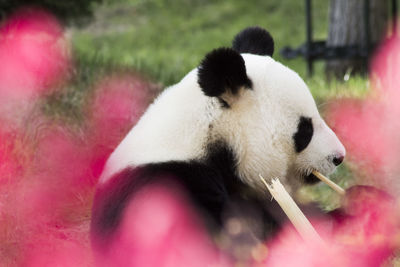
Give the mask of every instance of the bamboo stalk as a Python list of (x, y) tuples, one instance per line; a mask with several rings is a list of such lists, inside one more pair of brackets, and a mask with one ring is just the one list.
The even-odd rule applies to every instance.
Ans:
[(323, 175), (319, 172), (314, 170), (312, 173), (313, 174), (319, 179), (324, 182), (335, 191), (341, 195), (343, 195), (345, 194), (345, 190), (335, 183), (328, 178)]
[(324, 243), (321, 238), (311, 224), (291, 197), (280, 182), (279, 179), (273, 179), (270, 186), (260, 174), (259, 176), (271, 194), (275, 199), (288, 217), (300, 235), (304, 240), (309, 240), (316, 241)]

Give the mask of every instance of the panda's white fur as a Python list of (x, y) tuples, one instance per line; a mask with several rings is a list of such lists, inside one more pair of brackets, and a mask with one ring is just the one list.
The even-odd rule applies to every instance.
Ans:
[[(262, 188), (258, 176), (260, 174), (267, 178), (279, 177), (289, 190), (296, 189), (301, 182), (300, 176), (308, 174), (315, 169), (325, 174), (333, 172), (335, 168), (331, 158), (337, 155), (345, 156), (345, 149), (336, 136), (320, 116), (312, 96), (304, 82), (296, 73), (270, 57), (251, 54), (241, 54), (245, 63), (247, 75), (252, 83), (252, 90), (242, 88), (237, 95), (226, 94), (225, 99), (230, 103), (230, 108), (223, 108), (217, 98), (206, 96), (198, 84), (198, 70), (194, 69), (177, 84), (166, 89), (154, 102), (140, 120), (110, 156), (101, 178), (103, 184), (114, 174), (128, 166), (136, 166), (152, 163), (171, 161), (185, 161), (204, 158), (206, 151), (206, 145), (217, 139), (223, 139), (233, 150), (237, 159), (237, 169), (239, 177), (254, 188)], [(293, 135), (296, 132), (300, 116), (312, 118), (314, 133), (310, 143), (302, 152), (295, 153)]]

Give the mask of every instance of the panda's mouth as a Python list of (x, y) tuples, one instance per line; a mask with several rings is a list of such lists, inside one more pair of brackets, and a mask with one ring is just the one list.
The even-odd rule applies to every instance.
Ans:
[(303, 177), (304, 182), (305, 184), (309, 184), (310, 185), (315, 184), (321, 180), (319, 179), (312, 173), (308, 174), (305, 174)]

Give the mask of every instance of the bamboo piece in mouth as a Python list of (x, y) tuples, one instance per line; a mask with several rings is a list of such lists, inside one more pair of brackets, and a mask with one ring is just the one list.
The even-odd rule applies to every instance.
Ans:
[(341, 195), (343, 195), (345, 194), (345, 190), (335, 183), (328, 178), (323, 175), (319, 172), (315, 170), (311, 173), (313, 174), (319, 179), (324, 182), (335, 191)]
[(315, 241), (323, 243), (323, 241), (309, 221), (289, 194), (284, 187), (277, 178), (272, 180), (271, 184), (268, 184), (263, 177), (259, 173), (259, 177), (265, 185), (273, 197), (277, 202), (294, 226), (302, 238), (306, 241)]

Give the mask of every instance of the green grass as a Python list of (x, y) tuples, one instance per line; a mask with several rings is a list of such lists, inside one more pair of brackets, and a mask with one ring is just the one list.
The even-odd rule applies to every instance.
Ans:
[[(289, 61), (281, 57), (279, 50), (288, 45), (295, 47), (303, 43), (305, 39), (304, 1), (255, 0), (251, 1), (241, 0), (228, 1), (224, 0), (144, 0), (110, 1), (96, 8), (96, 22), (84, 29), (73, 31), (73, 41), (76, 54), (81, 57), (99, 56), (124, 66), (131, 67), (148, 74), (156, 80), (166, 85), (172, 84), (178, 81), (190, 70), (197, 66), (204, 55), (212, 49), (223, 46), (230, 46), (233, 36), (243, 28), (254, 25), (259, 25), (269, 30), (275, 39), (275, 58), (298, 72), (301, 76), (305, 77), (305, 63), (301, 58)], [(314, 35), (316, 39), (326, 38), (328, 15), (328, 0), (314, 1)], [(322, 65), (318, 63), (316, 73), (321, 73)]]
[[(230, 46), (233, 38), (241, 29), (254, 25), (258, 25), (269, 30), (275, 39), (275, 49), (274, 58), (298, 72), (306, 81), (318, 103), (322, 103), (331, 98), (340, 97), (360, 96), (365, 94), (367, 86), (365, 78), (352, 77), (346, 82), (337, 82), (327, 83), (324, 76), (324, 62), (316, 62), (314, 75), (310, 80), (306, 75), (305, 61), (301, 58), (286, 60), (281, 56), (280, 51), (283, 47), (288, 46), (297, 47), (305, 41), (305, 25), (304, 2), (295, 0), (255, 0), (251, 1), (241, 0), (176, 0), (172, 1), (162, 0), (105, 0), (104, 4), (95, 7), (96, 19), (92, 24), (85, 28), (72, 30), (74, 55), (81, 60), (96, 64), (93, 59), (98, 59), (100, 65), (105, 63), (120, 67), (134, 69), (145, 74), (165, 86), (178, 82), (184, 75), (197, 66), (206, 53), (217, 47)], [(313, 1), (314, 39), (325, 39), (328, 31), (328, 0)]]
[(65, 83), (61, 85), (61, 89), (56, 90), (42, 101), (41, 107), (44, 114), (54, 119), (63, 121), (71, 125), (80, 127), (84, 123), (86, 114), (85, 115), (84, 108), (91, 95), (92, 90), (97, 80), (106, 75), (110, 75), (114, 72), (122, 69), (121, 66), (117, 65), (101, 56), (93, 54), (84, 56), (75, 55), (74, 65), (69, 72), (69, 77)]

